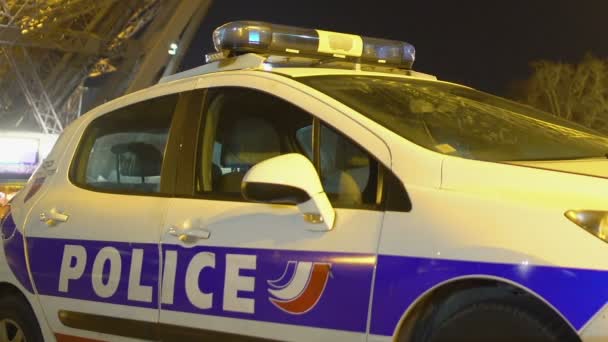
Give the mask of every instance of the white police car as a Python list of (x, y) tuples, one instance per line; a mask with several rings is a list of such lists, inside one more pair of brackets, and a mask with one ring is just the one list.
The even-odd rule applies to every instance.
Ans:
[(107, 103), (75, 121), (66, 129), (48, 158), (9, 206), (3, 207), (0, 315), (0, 341), (105, 341), (128, 340), (198, 341), (281, 340), (316, 341), (448, 341), (452, 340), (523, 341), (598, 341), (608, 338), (608, 183), (607, 136), (499, 98), (411, 71), (415, 50), (407, 43), (254, 22), (233, 22), (218, 28), (213, 35), (218, 52), (209, 64), (165, 79), (158, 85)]

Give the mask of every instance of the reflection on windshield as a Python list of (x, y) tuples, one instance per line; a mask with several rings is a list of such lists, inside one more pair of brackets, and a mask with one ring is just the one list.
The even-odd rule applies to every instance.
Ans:
[(305, 77), (298, 80), (333, 97), (411, 141), (415, 143), (438, 152), (473, 159), (492, 161), (540, 160), (556, 160), (603, 157), (608, 153), (608, 136), (526, 106), (464, 87), (439, 82), (391, 77), (342, 75)]

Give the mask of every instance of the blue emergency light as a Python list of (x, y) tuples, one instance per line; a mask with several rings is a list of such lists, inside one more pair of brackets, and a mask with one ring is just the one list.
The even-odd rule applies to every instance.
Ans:
[(385, 64), (401, 68), (410, 69), (415, 59), (415, 46), (405, 42), (367, 37), (349, 34), (287, 26), (255, 21), (235, 21), (220, 26), (213, 32), (213, 39), (216, 51), (222, 54), (235, 55), (245, 53), (256, 53), (266, 55), (280, 55), (308, 57), (321, 59), (330, 58), (338, 58), (363, 63)]

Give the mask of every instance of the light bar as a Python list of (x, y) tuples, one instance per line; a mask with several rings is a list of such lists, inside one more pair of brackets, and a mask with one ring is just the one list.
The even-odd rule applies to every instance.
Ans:
[(318, 58), (323, 57), (344, 59), (364, 63), (374, 63), (385, 64), (410, 69), (415, 59), (415, 49), (413, 45), (405, 42), (365, 37), (349, 34), (279, 25), (269, 23), (252, 21), (238, 21), (225, 24), (217, 28), (212, 35), (216, 51), (224, 54), (227, 50), (230, 54), (251, 53), (285, 55), (298, 55)]

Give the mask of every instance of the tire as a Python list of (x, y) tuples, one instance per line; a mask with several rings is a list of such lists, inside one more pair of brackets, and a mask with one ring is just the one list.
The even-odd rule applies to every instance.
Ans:
[(505, 342), (519, 341), (524, 342), (550, 342), (565, 341), (559, 325), (543, 321), (520, 307), (511, 304), (491, 301), (471, 304), (462, 308), (442, 321), (432, 325), (432, 331), (427, 331), (427, 342), (440, 342), (467, 341), (476, 342), (480, 341)]
[[(11, 295), (0, 298), (0, 342), (43, 342), (42, 335), (36, 317), (27, 301), (15, 295)], [(19, 338), (21, 336), (24, 338)]]

